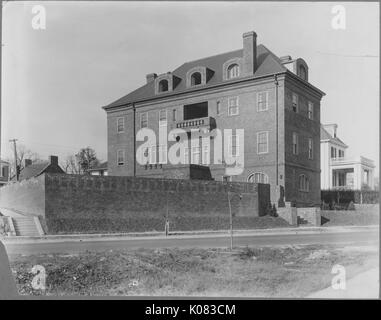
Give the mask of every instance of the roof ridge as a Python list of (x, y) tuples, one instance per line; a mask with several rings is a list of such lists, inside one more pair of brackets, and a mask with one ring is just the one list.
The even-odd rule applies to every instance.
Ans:
[(184, 64), (193, 63), (201, 60), (210, 59), (208, 58), (213, 58), (223, 55), (235, 52), (242, 51), (244, 50), (242, 49), (238, 49), (230, 51), (229, 51), (218, 54), (213, 55), (189, 61), (183, 63), (184, 66)]

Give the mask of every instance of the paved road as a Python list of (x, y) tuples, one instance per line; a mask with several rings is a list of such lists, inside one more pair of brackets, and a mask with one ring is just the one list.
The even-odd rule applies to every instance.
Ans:
[[(8, 255), (17, 254), (56, 253), (76, 253), (87, 250), (92, 251), (98, 251), (124, 249), (149, 248), (179, 247), (183, 248), (196, 247), (204, 248), (211, 247), (228, 247), (231, 239), (227, 236), (204, 236), (201, 235), (178, 238), (155, 238), (117, 239), (77, 240), (61, 241), (57, 242), (37, 241), (26, 243), (8, 242), (4, 242)], [(378, 244), (379, 234), (377, 230), (367, 230), (365, 231), (298, 234), (235, 235), (234, 242), (234, 246), (261, 246), (284, 245), (311, 244)]]

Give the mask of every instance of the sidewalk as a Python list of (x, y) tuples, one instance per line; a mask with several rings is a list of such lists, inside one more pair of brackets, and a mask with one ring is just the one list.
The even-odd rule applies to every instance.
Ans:
[[(165, 236), (164, 232), (150, 232), (128, 233), (88, 234), (51, 235), (39, 236), (12, 236), (0, 237), (0, 241), (8, 243), (53, 242), (78, 241), (100, 241), (125, 240), (141, 238), (144, 239), (177, 239), (205, 237), (224, 237), (229, 236), (230, 232), (229, 230), (202, 230), (200, 231), (175, 231), (170, 233), (168, 237)], [(373, 225), (371, 226), (343, 226), (321, 227), (304, 227), (284, 228), (262, 229), (238, 230), (233, 230), (234, 236), (240, 236), (238, 237), (251, 236), (282, 235), (328, 233), (362, 232), (365, 230), (375, 231), (380, 229), (378, 225)]]
[(309, 298), (334, 299), (379, 299), (379, 268), (373, 268), (354, 277), (346, 281), (346, 290), (336, 290), (331, 287), (325, 289), (314, 293), (306, 297)]

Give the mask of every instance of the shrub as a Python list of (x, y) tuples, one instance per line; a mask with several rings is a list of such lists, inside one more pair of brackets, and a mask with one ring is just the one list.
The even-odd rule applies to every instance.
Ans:
[(4, 220), (0, 218), (0, 235), (8, 235), (9, 231), (10, 233), (10, 228), (7, 222)]
[(353, 201), (351, 201), (348, 205), (347, 210), (355, 210), (355, 207)]

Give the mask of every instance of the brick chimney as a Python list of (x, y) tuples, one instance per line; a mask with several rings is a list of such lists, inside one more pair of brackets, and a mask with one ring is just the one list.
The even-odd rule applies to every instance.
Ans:
[(148, 83), (154, 80), (157, 76), (157, 74), (155, 73), (151, 73), (146, 75), (146, 79), (147, 83)]
[(53, 155), (49, 156), (49, 162), (51, 165), (55, 165), (58, 166), (58, 156), (54, 156)]
[(254, 31), (250, 31), (243, 34), (243, 68), (242, 72), (244, 76), (246, 76), (253, 75), (257, 68), (257, 35)]
[(25, 168), (31, 165), (32, 164), (32, 160), (30, 159), (24, 159), (24, 168)]

